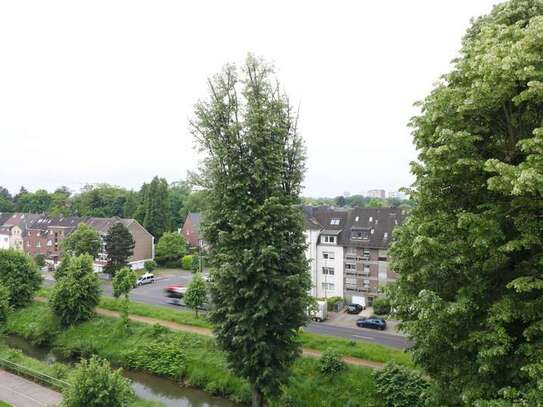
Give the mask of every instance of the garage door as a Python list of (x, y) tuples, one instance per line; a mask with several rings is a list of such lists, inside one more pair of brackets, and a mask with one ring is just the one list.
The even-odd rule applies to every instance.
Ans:
[(362, 296), (352, 296), (352, 303), (355, 304), (359, 304), (363, 306), (366, 306), (366, 298)]

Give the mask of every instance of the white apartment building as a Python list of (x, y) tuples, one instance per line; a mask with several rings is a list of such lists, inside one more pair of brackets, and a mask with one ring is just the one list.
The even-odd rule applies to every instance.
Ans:
[(308, 243), (306, 254), (309, 261), (312, 284), (311, 295), (317, 298), (342, 297), (348, 302), (370, 305), (374, 298), (378, 297), (387, 283), (395, 280), (396, 276), (390, 268), (387, 250), (391, 240), (393, 229), (401, 223), (405, 217), (405, 211), (398, 208), (355, 208), (305, 207), (304, 212), (306, 219), (306, 239)]

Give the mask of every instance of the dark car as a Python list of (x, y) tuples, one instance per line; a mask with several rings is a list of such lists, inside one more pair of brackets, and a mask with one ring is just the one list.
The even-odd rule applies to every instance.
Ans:
[(358, 304), (347, 304), (345, 312), (346, 312), (350, 314), (359, 314), (364, 308), (362, 305)]
[(366, 328), (382, 330), (386, 330), (386, 322), (383, 318), (377, 317), (370, 317), (368, 318), (361, 318), (356, 321), (356, 325), (359, 327)]

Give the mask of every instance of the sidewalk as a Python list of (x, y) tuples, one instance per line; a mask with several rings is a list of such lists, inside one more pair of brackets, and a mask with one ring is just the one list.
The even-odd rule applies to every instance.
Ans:
[(0, 370), (0, 400), (4, 401), (10, 404), (14, 407), (32, 407), (55, 406), (59, 405), (62, 400), (61, 394), (50, 389), (37, 384), (24, 378), (14, 375), (3, 370)]

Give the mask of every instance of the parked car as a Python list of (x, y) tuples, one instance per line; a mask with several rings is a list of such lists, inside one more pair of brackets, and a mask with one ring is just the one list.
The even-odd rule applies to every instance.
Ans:
[(366, 328), (382, 330), (386, 330), (386, 322), (383, 318), (377, 317), (372, 317), (374, 316), (366, 318), (361, 318), (356, 321), (356, 325), (359, 327)]
[(345, 311), (346, 312), (350, 314), (359, 314), (365, 307), (360, 304), (347, 304)]
[(142, 285), (154, 283), (154, 274), (150, 273), (145, 273), (137, 279), (136, 286), (140, 286)]

